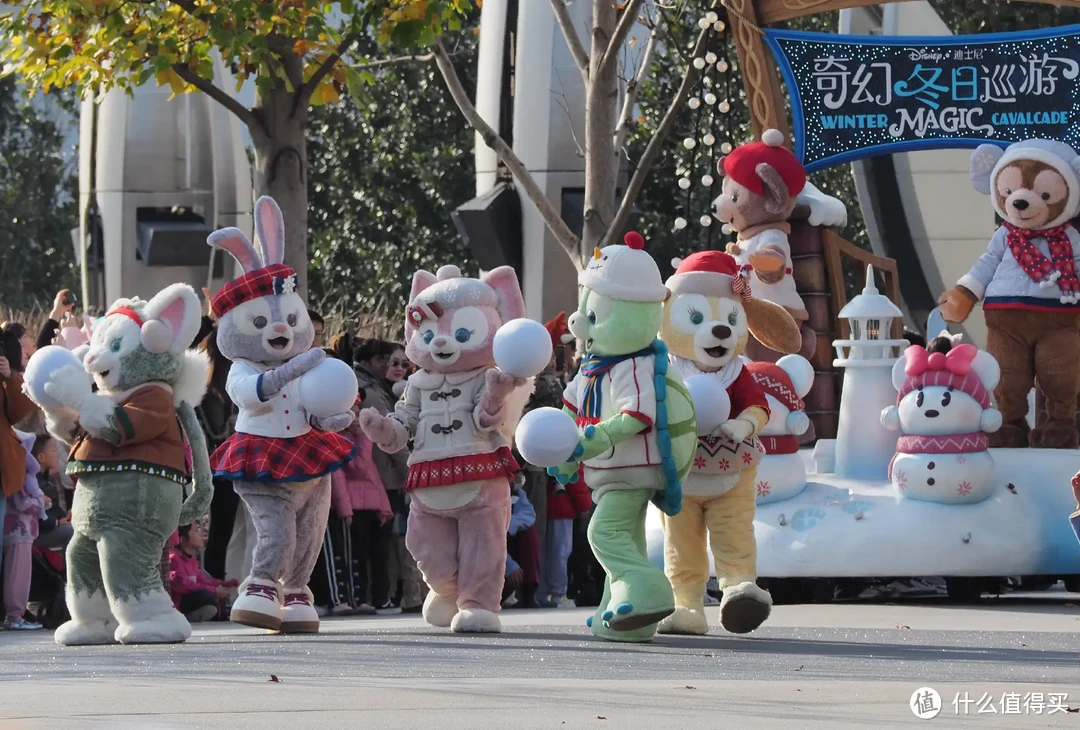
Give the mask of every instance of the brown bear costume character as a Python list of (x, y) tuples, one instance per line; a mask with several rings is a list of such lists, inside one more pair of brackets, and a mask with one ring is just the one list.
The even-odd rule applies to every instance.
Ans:
[[(1004, 221), (973, 268), (939, 299), (941, 315), (949, 322), (963, 323), (976, 303), (982, 299), (988, 333), (987, 350), (1001, 366), (1001, 380), (994, 393), (1003, 421), (1002, 429), (991, 437), (992, 447), (1076, 448), (1080, 439), (1074, 420), (1080, 387), (1080, 281), (1077, 277), (1080, 234), (1069, 222), (1080, 213), (1080, 158), (1070, 145), (1050, 140), (1027, 140), (1002, 148), (981, 144), (972, 155), (971, 176), (976, 190), (991, 197), (995, 211)], [(1046, 399), (1047, 423), (1029, 432), (1026, 420), (1029, 392), (1036, 380)]]
[[(816, 344), (816, 334), (807, 326), (808, 315), (805, 304), (796, 289), (789, 239), (791, 227), (788, 221), (808, 181), (805, 169), (792, 152), (785, 147), (783, 134), (777, 130), (768, 130), (762, 134), (762, 141), (743, 145), (717, 163), (718, 171), (723, 178), (722, 193), (713, 203), (714, 216), (738, 233), (737, 241), (728, 245), (727, 252), (737, 259), (755, 297), (782, 306), (800, 326), (802, 340), (801, 355), (811, 358)], [(776, 360), (779, 354), (769, 355), (768, 348), (752, 340), (747, 349), (747, 356), (754, 360)]]

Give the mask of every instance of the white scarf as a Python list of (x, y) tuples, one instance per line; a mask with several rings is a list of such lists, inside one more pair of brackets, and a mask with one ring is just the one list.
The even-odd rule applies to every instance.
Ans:
[(690, 377), (698, 375), (709, 375), (726, 390), (732, 385), (741, 373), (746, 359), (740, 355), (716, 371), (705, 371), (699, 368), (695, 361), (672, 355), (668, 359), (684, 380)]

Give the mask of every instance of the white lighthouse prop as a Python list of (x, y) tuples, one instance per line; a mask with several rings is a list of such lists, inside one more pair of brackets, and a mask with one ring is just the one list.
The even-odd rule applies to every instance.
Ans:
[(872, 266), (868, 265), (864, 290), (850, 301), (837, 316), (849, 322), (850, 339), (833, 341), (837, 356), (833, 363), (835, 367), (844, 369), (834, 466), (835, 475), (846, 478), (870, 480), (887, 480), (888, 466), (895, 452), (899, 433), (887, 429), (881, 424), (880, 415), (883, 409), (895, 403), (896, 393), (891, 380), (891, 368), (909, 343), (903, 339), (890, 339), (893, 322), (903, 314), (892, 301), (877, 290)]

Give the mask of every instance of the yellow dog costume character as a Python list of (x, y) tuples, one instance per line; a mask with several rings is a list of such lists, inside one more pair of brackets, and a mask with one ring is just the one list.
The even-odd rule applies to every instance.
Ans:
[(756, 585), (756, 543), (754, 529), (756, 472), (763, 450), (757, 437), (771, 416), (765, 395), (746, 367), (742, 356), (751, 334), (768, 348), (785, 353), (795, 353), (802, 343), (798, 324), (782, 306), (751, 297), (750, 287), (733, 256), (717, 251), (703, 251), (672, 263), (678, 268), (666, 284), (672, 295), (666, 300), (660, 337), (668, 345), (671, 364), (684, 379), (703, 374), (728, 391), (732, 416), (708, 436), (700, 437), (694, 465), (684, 484), (682, 509), (676, 516), (664, 516), (666, 572), (674, 590), (677, 611), (659, 624), (661, 634), (705, 634), (708, 629), (703, 602), (709, 573), (708, 546), (711, 542), (719, 586), (724, 593), (720, 608), (720, 624), (731, 633), (747, 633), (758, 627), (769, 615), (772, 603), (770, 595)]

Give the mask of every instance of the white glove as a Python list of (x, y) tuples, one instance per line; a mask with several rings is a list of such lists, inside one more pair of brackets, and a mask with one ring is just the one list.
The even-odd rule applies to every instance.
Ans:
[(1002, 415), (997, 409), (989, 408), (982, 412), (980, 420), (980, 429), (986, 433), (993, 433), (999, 430), (1002, 424)]
[(47, 394), (65, 406), (77, 412), (81, 411), (83, 405), (92, 394), (92, 386), (86, 371), (74, 366), (66, 366), (51, 373), (49, 381), (44, 384), (44, 389)]
[(880, 419), (882, 426), (889, 430), (893, 431), (900, 430), (900, 420), (898, 407), (894, 405), (883, 409)]
[(727, 421), (719, 426), (719, 432), (734, 443), (741, 443), (751, 438), (754, 434), (755, 426), (747, 420), (736, 418)]

